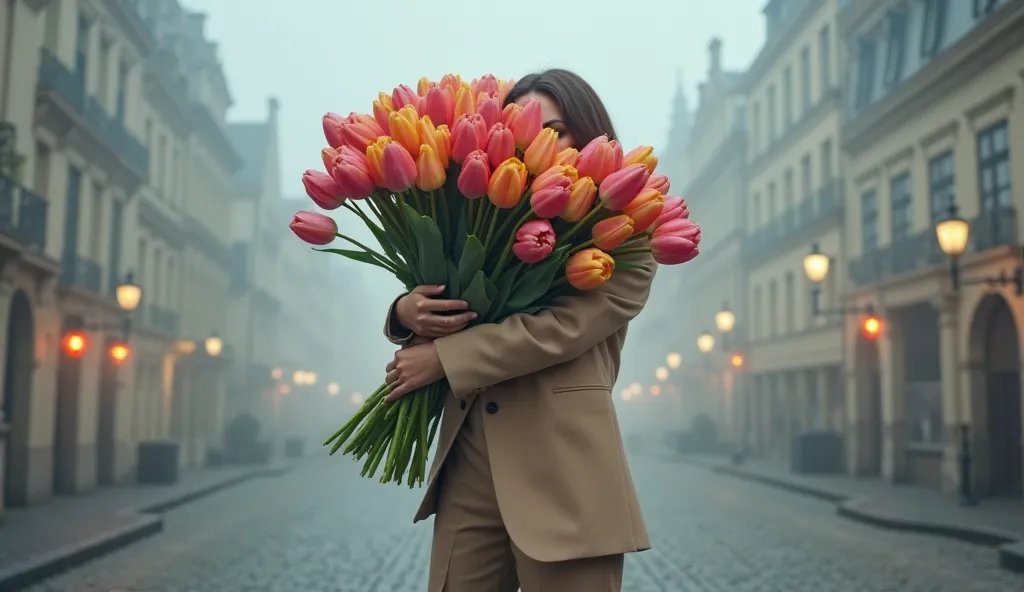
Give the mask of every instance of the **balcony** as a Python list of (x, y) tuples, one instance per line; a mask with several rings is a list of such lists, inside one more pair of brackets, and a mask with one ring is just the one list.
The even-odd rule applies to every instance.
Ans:
[(20, 185), (10, 178), (0, 175), (0, 234), (12, 237), (18, 244), (27, 249), (43, 252), (45, 246), (48, 203), (46, 199), (34, 192)]
[[(920, 233), (865, 254), (861, 258), (850, 263), (850, 279), (858, 286), (867, 285), (915, 271), (944, 264), (946, 258), (939, 248), (934, 228), (930, 227)], [(979, 253), (996, 247), (1017, 244), (1015, 208), (1005, 207), (980, 215), (971, 221), (971, 243), (967, 253)]]
[[(52, 114), (56, 121), (47, 122), (57, 127), (59, 132), (68, 135), (70, 141), (81, 142), (75, 148), (91, 156), (99, 156), (96, 152), (103, 152), (103, 156), (109, 157), (111, 167), (118, 169), (135, 182), (132, 186), (148, 179), (149, 169), (149, 153), (146, 147), (129, 133), (122, 122), (110, 116), (94, 98), (87, 95), (83, 76), (78, 72), (70, 70), (51, 53), (43, 49), (38, 74), (38, 89), (42, 105), (55, 107), (54, 111), (44, 108), (43, 116)], [(89, 132), (90, 139), (79, 139), (76, 134), (68, 133), (79, 125)]]
[(89, 259), (66, 253), (62, 260), (60, 282), (63, 286), (78, 287), (97, 294), (101, 293), (102, 268), (98, 263)]
[(832, 224), (841, 222), (843, 211), (843, 182), (839, 178), (825, 184), (813, 195), (806, 198), (763, 227), (744, 237), (742, 249), (743, 260), (748, 264), (754, 264), (797, 245), (811, 235), (822, 230)]
[(178, 334), (179, 320), (178, 313), (158, 306), (149, 306), (147, 310), (147, 316), (146, 321), (148, 326), (153, 329), (171, 336), (175, 336)]

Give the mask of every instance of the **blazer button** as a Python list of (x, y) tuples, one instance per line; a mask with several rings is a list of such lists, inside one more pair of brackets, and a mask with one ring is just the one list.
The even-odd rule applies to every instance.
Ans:
[(461, 400), (459, 404), (460, 409), (463, 410), (466, 408), (466, 404), (467, 405), (465, 400)]
[(494, 414), (498, 412), (499, 407), (497, 403), (493, 401), (487, 403), (485, 408), (486, 412), (490, 414)]

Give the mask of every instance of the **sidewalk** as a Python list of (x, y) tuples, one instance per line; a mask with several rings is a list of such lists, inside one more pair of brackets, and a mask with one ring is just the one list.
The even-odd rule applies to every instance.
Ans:
[(757, 460), (747, 460), (743, 465), (734, 465), (726, 458), (694, 455), (676, 456), (677, 461), (707, 468), (717, 473), (730, 475), (835, 503), (839, 515), (876, 526), (955, 538), (967, 542), (996, 548), (1001, 567), (1024, 573), (1024, 501), (1008, 499), (983, 499), (979, 505), (972, 507), (959, 506), (956, 495), (912, 486), (893, 486), (879, 479), (855, 479), (842, 475), (800, 475), (791, 473), (781, 466)]
[(162, 530), (163, 520), (160, 514), (173, 508), (250, 479), (281, 475), (289, 470), (290, 465), (283, 462), (266, 466), (187, 470), (180, 474), (178, 482), (167, 486), (128, 485), (101, 489), (80, 496), (58, 497), (42, 505), (6, 510), (4, 523), (0, 530), (0, 592), (13, 591), (117, 549)]

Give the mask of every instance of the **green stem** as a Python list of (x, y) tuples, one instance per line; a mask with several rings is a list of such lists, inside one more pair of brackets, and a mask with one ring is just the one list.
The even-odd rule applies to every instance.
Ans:
[(495, 207), (490, 218), (490, 221), (484, 242), (484, 252), (487, 253), (489, 245), (494, 234), (497, 221), (500, 212), (500, 208)]
[(564, 244), (571, 238), (593, 218), (600, 212), (602, 211), (602, 207), (598, 205), (568, 231), (559, 238), (557, 246), (560, 246)]
[(621, 248), (613, 250), (608, 254), (613, 255), (611, 256), (645, 253), (650, 253), (651, 249), (648, 247), (635, 247), (633, 248)]
[[(501, 236), (509, 223), (518, 216), (523, 207), (529, 205), (530, 201), (531, 192), (527, 191), (523, 198), (508, 217), (499, 228), (497, 232), (497, 236)], [(526, 220), (520, 220), (516, 225), (516, 226), (513, 230), (513, 236), (516, 229)], [(528, 213), (532, 213), (532, 208)]]
[[(383, 234), (387, 234), (384, 228), (374, 222), (355, 204), (347, 200), (344, 204), (345, 207), (357, 215), (371, 231), (376, 237), (378, 233)], [(402, 264), (402, 260), (394, 249), (392, 245), (385, 241), (380, 241), (381, 246), (390, 259), (396, 266)], [(383, 223), (383, 216), (373, 208), (372, 203), (368, 198), (367, 204), (374, 213)], [(397, 230), (391, 234), (400, 235)], [(400, 239), (400, 236), (395, 237)]]
[(337, 237), (347, 241), (368, 253), (393, 272), (398, 272), (397, 264), (384, 255), (345, 235), (338, 233)]
[[(480, 232), (483, 219), (487, 216), (489, 201), (485, 203), (480, 203), (474, 216), (474, 222), (472, 235), (480, 239)], [(477, 201), (483, 202), (484, 198), (479, 198)]]
[(502, 272), (509, 259), (517, 230), (533, 215), (532, 209), (524, 214), (516, 223), (511, 233), (499, 260), (492, 276), (492, 281), (496, 281)]
[(582, 250), (591, 247), (595, 241), (593, 239), (589, 239), (572, 249), (569, 254), (571, 255), (578, 252)]

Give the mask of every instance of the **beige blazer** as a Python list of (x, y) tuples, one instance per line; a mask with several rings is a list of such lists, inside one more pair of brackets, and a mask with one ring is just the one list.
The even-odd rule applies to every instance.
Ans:
[[(515, 314), (499, 324), (483, 324), (433, 341), (451, 387), (444, 410), (438, 443), (423, 502), (413, 521), (423, 520), (435, 513), (438, 502), (438, 475), (475, 396), (485, 408), (485, 435), (499, 507), (511, 539), (526, 554), (537, 561), (551, 562), (647, 550), (651, 547), (626, 459), (612, 395), (628, 324), (645, 305), (657, 267), (650, 254), (631, 259), (643, 269), (617, 270), (609, 282), (597, 290), (563, 298), (545, 310), (532, 314)], [(410, 338), (392, 330), (390, 309), (384, 333), (393, 343), (401, 344)]]

